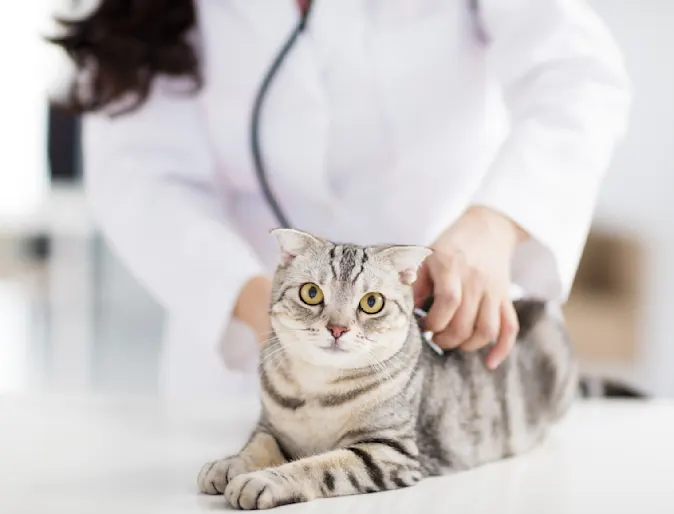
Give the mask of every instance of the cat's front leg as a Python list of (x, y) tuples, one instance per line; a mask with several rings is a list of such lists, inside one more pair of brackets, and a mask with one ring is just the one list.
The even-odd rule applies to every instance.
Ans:
[(422, 474), (415, 443), (411, 440), (374, 439), (369, 441), (355, 444), (345, 448), (291, 462), (273, 469), (266, 469), (238, 476), (230, 482), (225, 491), (225, 496), (232, 507), (244, 510), (267, 509), (291, 503), (303, 502), (314, 499), (383, 491), (411, 486), (421, 480)]
[(215, 461), (205, 464), (199, 474), (197, 482), (200, 492), (207, 494), (223, 494), (228, 484), (237, 476), (270, 467), (278, 466), (287, 462), (275, 438), (264, 430), (258, 427), (238, 455)]

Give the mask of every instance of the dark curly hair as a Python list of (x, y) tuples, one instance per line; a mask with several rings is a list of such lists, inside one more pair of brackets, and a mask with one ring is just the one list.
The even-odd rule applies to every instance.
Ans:
[(79, 113), (100, 110), (131, 95), (132, 103), (126, 106), (124, 111), (133, 110), (145, 101), (155, 78), (160, 75), (191, 78), (196, 90), (201, 87), (202, 80), (197, 53), (187, 37), (196, 23), (195, 7), (192, 0), (100, 0), (98, 7), (84, 18), (73, 20), (58, 18), (58, 23), (65, 29), (64, 34), (48, 39), (53, 43), (63, 48), (74, 62), (78, 70), (86, 79), (86, 88), (78, 87), (76, 82), (71, 86), (65, 107)]

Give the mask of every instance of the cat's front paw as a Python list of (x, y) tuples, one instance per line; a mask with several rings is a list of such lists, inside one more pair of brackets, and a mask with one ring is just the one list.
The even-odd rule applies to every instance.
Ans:
[(292, 486), (288, 479), (273, 469), (268, 469), (238, 476), (230, 482), (225, 491), (225, 496), (230, 505), (237, 509), (245, 510), (268, 509), (292, 503), (305, 502), (306, 498)]
[(208, 463), (204, 465), (198, 476), (198, 486), (201, 493), (213, 495), (224, 494), (227, 486), (235, 477), (253, 471), (244, 458), (238, 456), (234, 456), (228, 458)]

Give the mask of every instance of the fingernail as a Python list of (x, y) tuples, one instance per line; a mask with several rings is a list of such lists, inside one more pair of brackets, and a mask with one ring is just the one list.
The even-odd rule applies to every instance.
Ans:
[(501, 362), (497, 359), (493, 358), (489, 359), (487, 359), (486, 365), (489, 370), (493, 371), (497, 369)]

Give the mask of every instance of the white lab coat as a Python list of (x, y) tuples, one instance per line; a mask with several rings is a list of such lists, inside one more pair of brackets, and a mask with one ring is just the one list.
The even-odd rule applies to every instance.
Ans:
[[(597, 191), (615, 145), (625, 127), (629, 101), (628, 84), (620, 53), (604, 25), (582, 0), (479, 0), (479, 14), (475, 15), (472, 0), (316, 0), (308, 28), (277, 75), (263, 110), (261, 140), (272, 188), (295, 226), (333, 239), (361, 243), (429, 243), (470, 204), (486, 205), (511, 217), (533, 235), (518, 251), (513, 264), (513, 279), (527, 294), (564, 300), (570, 288), (591, 219)], [(137, 277), (167, 309), (169, 318), (162, 360), (162, 392), (173, 397), (216, 396), (249, 388), (257, 354), (252, 335), (229, 317), (241, 286), (253, 275), (272, 272), (277, 251), (267, 231), (276, 224), (256, 182), (249, 143), (251, 105), (263, 75), (300, 16), (294, 0), (198, 0), (199, 43), (206, 86), (197, 96), (180, 95), (181, 81), (159, 80), (147, 103), (133, 114), (110, 118), (103, 114), (88, 115), (84, 122), (85, 180), (90, 201), (106, 237)]]

